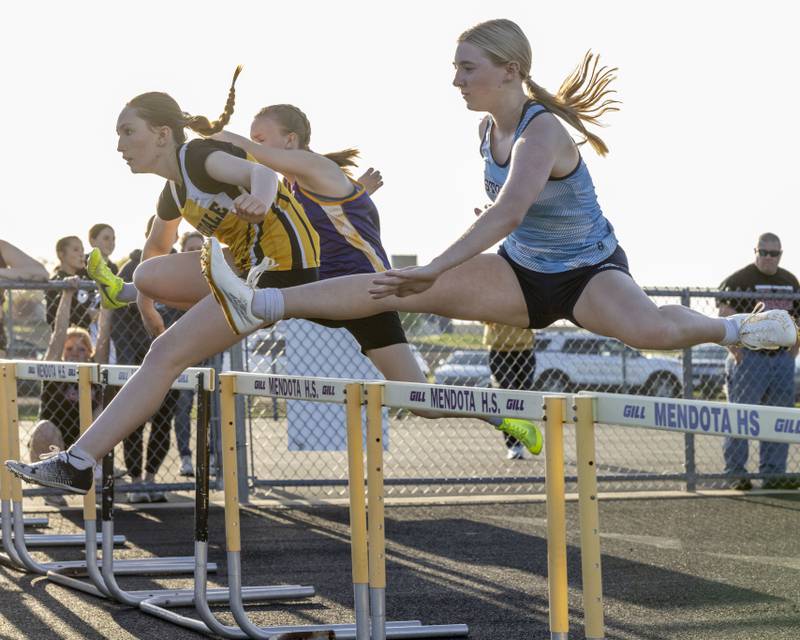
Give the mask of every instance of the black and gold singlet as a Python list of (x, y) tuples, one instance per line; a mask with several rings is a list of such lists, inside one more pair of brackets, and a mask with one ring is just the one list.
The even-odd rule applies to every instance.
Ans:
[(168, 180), (158, 200), (157, 216), (165, 221), (182, 217), (205, 236), (214, 236), (230, 248), (238, 268), (245, 273), (268, 255), (277, 262), (276, 271), (318, 268), (320, 257), (319, 236), (309, 221), (304, 210), (287, 187), (279, 181), (277, 195), (262, 223), (248, 223), (231, 212), (235, 198), (242, 192), (238, 186), (217, 181), (209, 175), (205, 168), (205, 161), (212, 152), (221, 151), (256, 162), (243, 149), (221, 141), (197, 139), (181, 145), (176, 152), (183, 180), (182, 186)]

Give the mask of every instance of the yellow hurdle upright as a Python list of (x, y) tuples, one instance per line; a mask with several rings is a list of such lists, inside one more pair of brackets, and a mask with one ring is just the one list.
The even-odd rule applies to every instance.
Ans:
[(347, 427), (349, 508), (350, 512), (352, 576), (354, 593), (354, 603), (356, 630), (356, 640), (369, 640), (370, 633), (369, 602), (369, 583), (366, 502), (364, 483), (364, 452), (362, 440), (362, 419), (361, 415), (362, 397), (362, 384), (353, 383), (346, 386), (346, 413)]
[(383, 454), (383, 423), (382, 418), (383, 386), (378, 384), (367, 384), (367, 462), (368, 494), (369, 578), (370, 612), (372, 640), (386, 640), (386, 606), (385, 602), (386, 580), (384, 495)]
[(568, 595), (566, 549), (566, 519), (563, 430), (564, 414), (564, 397), (545, 396), (545, 436), (548, 564), (549, 620), (551, 640), (567, 640), (569, 631), (568, 610)]
[(580, 524), (585, 636), (587, 640), (601, 640), (605, 637), (603, 612), (598, 493), (596, 473), (595, 446), (594, 398), (577, 396), (574, 399), (574, 409), (576, 413), (576, 435)]

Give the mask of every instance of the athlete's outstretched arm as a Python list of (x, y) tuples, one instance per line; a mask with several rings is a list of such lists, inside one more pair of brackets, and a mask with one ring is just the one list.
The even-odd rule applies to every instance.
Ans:
[(346, 197), (353, 191), (352, 183), (333, 160), (308, 150), (298, 149), (283, 149), (270, 147), (231, 132), (226, 131), (213, 135), (213, 138), (232, 143), (246, 151), (262, 164), (286, 176), (292, 176), (303, 188), (332, 197)]
[(205, 168), (210, 177), (227, 184), (236, 185), (250, 193), (243, 193), (234, 200), (234, 208), (231, 212), (249, 222), (257, 223), (263, 220), (277, 195), (279, 179), (276, 173), (266, 166), (237, 157), (222, 151), (215, 151), (206, 158)]
[(384, 272), (376, 277), (370, 292), (376, 299), (396, 294), (401, 297), (422, 292), (429, 288), (442, 273), (485, 251), (511, 233), (521, 222), (532, 203), (536, 201), (550, 176), (563, 140), (563, 129), (551, 114), (545, 114), (532, 121), (512, 147), (509, 177), (495, 201), (461, 237), (428, 265)]

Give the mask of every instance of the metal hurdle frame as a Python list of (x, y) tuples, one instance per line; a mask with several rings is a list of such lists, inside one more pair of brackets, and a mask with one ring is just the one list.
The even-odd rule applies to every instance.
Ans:
[[(511, 417), (545, 422), (545, 444), (548, 574), (549, 629), (551, 640), (567, 640), (569, 631), (566, 547), (566, 514), (563, 427), (569, 395), (488, 388), (475, 388), (385, 381), (366, 385), (375, 411), (383, 407), (431, 410), (451, 415), (473, 415), (477, 417)], [(579, 462), (578, 475), (586, 489), (595, 486), (586, 506), (581, 506), (581, 534), (597, 539), (597, 545), (582, 548), (582, 561), (599, 570), (599, 525), (597, 519), (595, 464), (590, 449), (579, 443), (580, 455), (586, 456), (585, 465)], [(599, 607), (602, 616), (602, 600), (600, 596)], [(603, 635), (593, 636), (586, 634), (593, 640)]]
[[(290, 633), (333, 633), (338, 640), (367, 640), (371, 638), (412, 638), (447, 637), (467, 634), (464, 625), (423, 625), (417, 620), (387, 622), (384, 629), (373, 629), (370, 637), (369, 613), (364, 610), (363, 586), (366, 581), (368, 559), (363, 467), (363, 453), (361, 408), (363, 404), (362, 382), (339, 379), (267, 375), (233, 372), (220, 375), (220, 400), (222, 431), (222, 451), (225, 498), (226, 541), (231, 598), (230, 603), (234, 618), (246, 637), (268, 639), (277, 634)], [(351, 522), (352, 561), (356, 612), (354, 624), (328, 624), (270, 627), (259, 627), (250, 620), (242, 604), (241, 593), (241, 545), (236, 456), (237, 447), (235, 427), (237, 394), (263, 396), (288, 400), (302, 400), (346, 405), (346, 416), (348, 439), (348, 459), (356, 463), (349, 468), (351, 502), (350, 513), (356, 516)], [(383, 527), (376, 524), (374, 515), (370, 527), (374, 540), (383, 540)], [(371, 568), (370, 576), (380, 574)], [(380, 464), (374, 471), (380, 473), (382, 469)], [(378, 556), (383, 560), (382, 550)]]
[[(27, 546), (85, 546), (86, 534), (52, 535), (25, 535), (23, 514), (21, 481), (4, 468), (0, 480), (8, 497), (3, 499), (3, 546), (6, 557), (14, 562), (21, 570), (45, 575), (49, 570), (85, 569), (85, 561), (68, 561), (39, 563), (30, 556)], [(0, 457), (20, 459), (19, 420), (16, 383), (17, 379), (44, 380), (59, 382), (79, 382), (79, 367), (86, 367), (90, 381), (95, 374), (96, 365), (58, 362), (28, 361), (4, 361), (0, 366), (0, 403), (4, 405), (0, 415)], [(115, 536), (112, 541), (117, 545), (125, 542), (124, 536)], [(96, 535), (92, 542), (96, 545), (100, 537)]]
[[(198, 413), (196, 435), (196, 462), (195, 543), (194, 587), (192, 591), (169, 592), (153, 595), (140, 601), (137, 606), (144, 612), (174, 624), (205, 634), (214, 634), (227, 638), (247, 638), (246, 634), (239, 628), (225, 625), (217, 620), (210, 608), (211, 603), (228, 603), (232, 594), (229, 588), (218, 588), (208, 589), (207, 578), (209, 494), (210, 477), (209, 456), (210, 392), (213, 388), (213, 368), (206, 376), (202, 373), (197, 374)], [(307, 598), (314, 595), (314, 587), (297, 585), (280, 585), (278, 586), (246, 587), (241, 590), (241, 599), (248, 602)], [(200, 620), (174, 612), (169, 607), (193, 606), (200, 616)]]
[[(164, 594), (167, 590), (124, 591), (117, 582), (115, 574), (126, 575), (157, 575), (193, 573), (195, 556), (132, 559), (115, 561), (113, 544), (114, 534), (113, 510), (114, 494), (113, 451), (103, 459), (101, 508), (102, 518), (102, 563), (97, 562), (95, 486), (84, 497), (84, 525), (86, 533), (86, 554), (85, 571), (89, 577), (91, 584), (75, 578), (75, 568), (65, 568), (47, 571), (47, 576), (51, 581), (100, 597), (112, 599), (132, 606), (144, 599)], [(90, 373), (106, 385), (110, 371), (116, 373), (115, 379), (121, 386), (139, 367), (99, 365), (79, 365), (79, 404), (81, 415), (81, 433), (92, 424), (91, 385)], [(186, 369), (173, 385), (174, 389), (191, 387), (190, 376), (205, 376), (213, 387), (213, 369)], [(216, 571), (216, 565), (211, 565), (208, 570)], [(201, 389), (199, 393), (206, 393), (207, 389)], [(171, 595), (176, 590), (168, 590)]]

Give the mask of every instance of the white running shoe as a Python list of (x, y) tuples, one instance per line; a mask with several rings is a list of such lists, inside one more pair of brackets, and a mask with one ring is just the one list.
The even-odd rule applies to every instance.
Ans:
[(728, 317), (739, 322), (738, 342), (744, 347), (753, 350), (773, 350), (793, 347), (800, 337), (797, 327), (787, 311), (777, 309), (762, 311), (764, 305), (761, 301), (750, 314), (735, 314)]
[(203, 273), (215, 298), (220, 306), (229, 325), (236, 335), (246, 335), (265, 324), (265, 320), (254, 315), (252, 311), (252, 302), (254, 294), (254, 286), (250, 283), (242, 281), (232, 269), (225, 259), (220, 243), (216, 238), (211, 237), (206, 239), (201, 252), (201, 262)]

